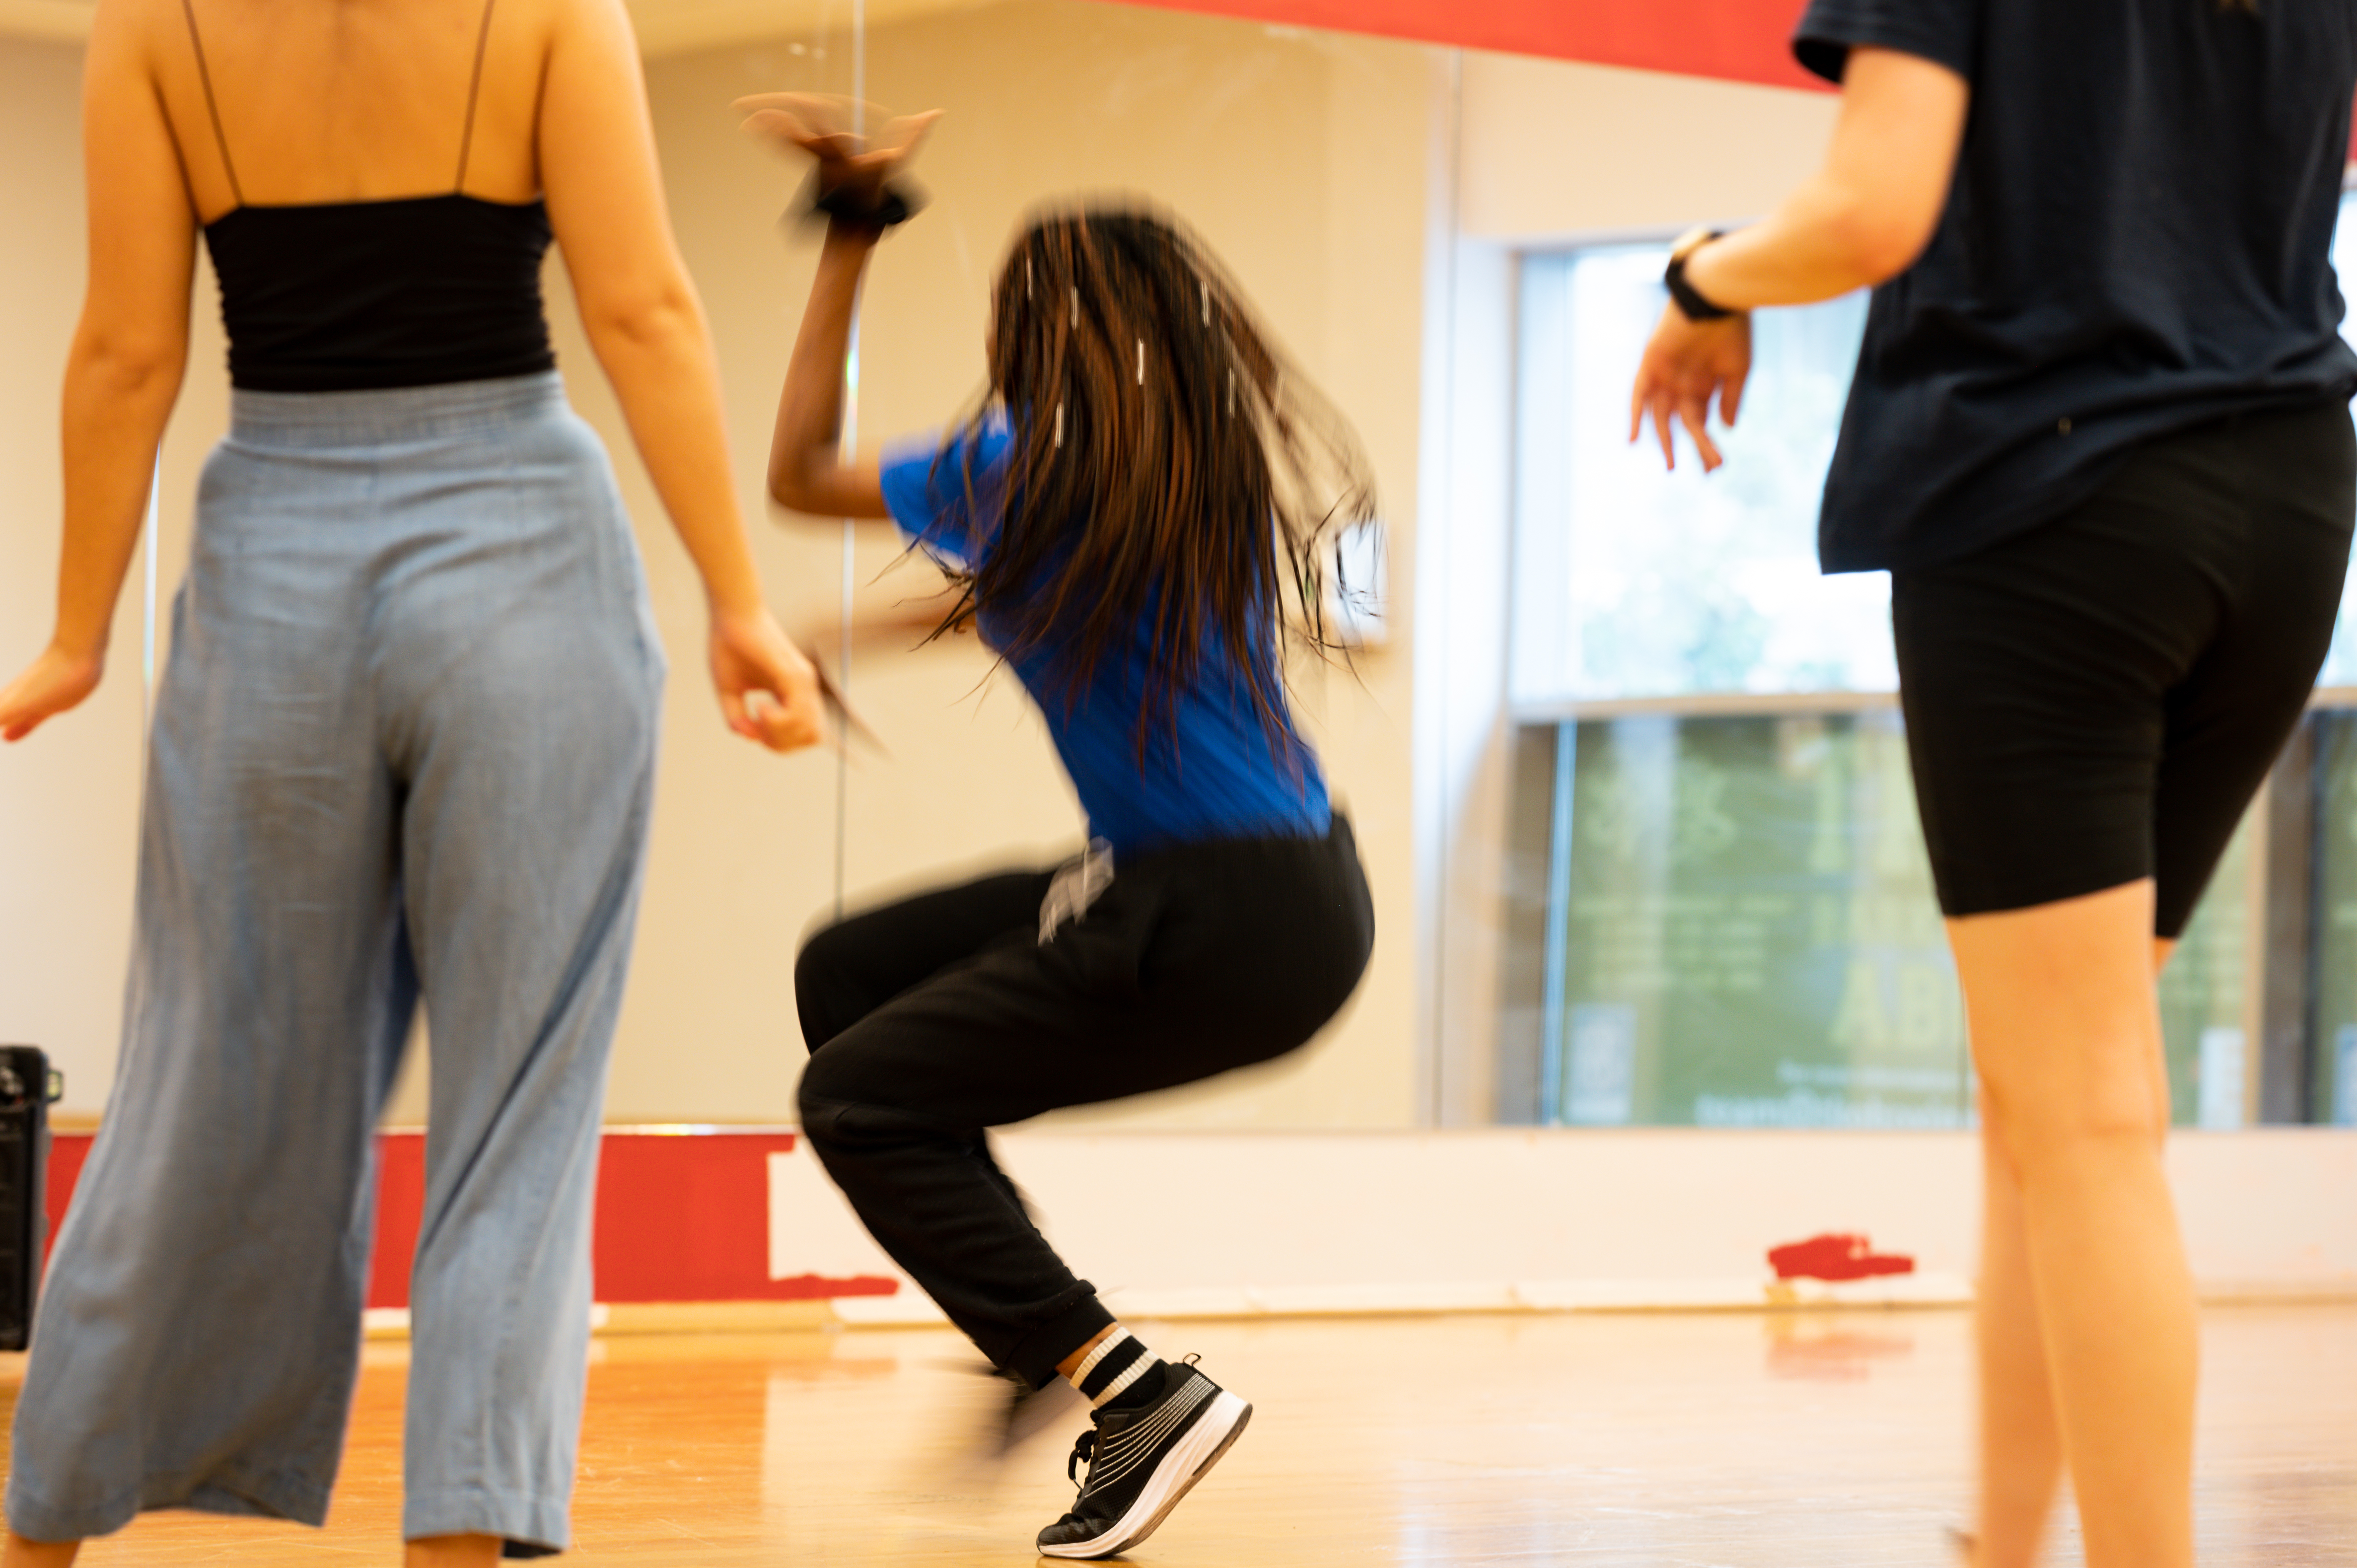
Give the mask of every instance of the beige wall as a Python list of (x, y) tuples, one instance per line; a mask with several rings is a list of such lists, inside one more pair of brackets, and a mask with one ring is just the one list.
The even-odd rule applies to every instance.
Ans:
[[(64, 1069), (74, 1102), (96, 1107), (111, 1077), (129, 924), (141, 719), (138, 603), (129, 596), (117, 621), (114, 676), (91, 703), (27, 743), (0, 750), (0, 1040), (45, 1046)], [(0, 209), (11, 216), (0, 273), (0, 665), (12, 673), (38, 651), (50, 628), (58, 542), (57, 386), (80, 299), (85, 243), (79, 165), (79, 46), (0, 39)]]
[(1767, 209), (1820, 158), (1838, 102), (1832, 95), (1491, 54), (1469, 53), (1462, 58), (1460, 111), (1455, 122), (1455, 214), (1434, 357), (1444, 379), (1427, 403), (1426, 543), (1416, 567), (1426, 603), (1418, 645), (1416, 780), (1423, 955), (1429, 1008), (1421, 1025), (1434, 1072), (1431, 1120), (1446, 1124), (1484, 1123), (1494, 1115), (1510, 724), (1503, 681), (1512, 546), (1514, 340), (1519, 250), (1680, 229), (1703, 220), (1743, 220)]
[[(1396, 551), (1413, 549), (1425, 204), (1422, 164), (1433, 77), (1423, 51), (1067, 0), (1018, 0), (871, 30), (869, 93), (892, 105), (948, 111), (922, 164), (934, 206), (882, 249), (866, 297), (860, 430), (872, 438), (930, 428), (954, 415), (981, 386), (985, 289), (1020, 213), (1043, 196), (1134, 190), (1172, 207), (1203, 231), (1301, 362), (1356, 422), (1374, 456)], [(800, 1044), (791, 1011), (791, 953), (800, 932), (833, 906), (836, 770), (831, 758), (770, 759), (730, 739), (713, 724), (694, 659), (694, 597), (674, 549), (651, 538), (656, 591), (675, 669), (647, 912), (613, 1079), (617, 1118), (789, 1118)], [(892, 754), (854, 756), (844, 857), (853, 903), (979, 865), (1057, 855), (1078, 843), (1081, 821), (1037, 720), (1010, 683), (969, 643), (862, 660), (851, 693)], [(1405, 637), (1349, 675), (1311, 671), (1303, 691), (1338, 792), (1353, 811), (1376, 889), (1380, 931), (1376, 967), (1351, 1015), (1308, 1054), (1248, 1077), (1096, 1115), (1200, 1125), (1405, 1125), (1413, 1112), (1413, 888), (1409, 860), (1407, 648)], [(774, 220), (800, 173), (740, 136), (726, 106), (734, 95), (773, 86), (843, 86), (840, 35), (823, 65), (791, 38), (663, 59), (649, 70), (676, 222), (719, 335), (743, 492), (755, 497), (769, 415), (807, 285), (814, 244), (780, 236)], [(764, 563), (790, 622), (831, 620), (841, 585), (837, 529), (797, 521), (761, 525)], [(925, 586), (931, 574), (873, 537), (857, 556), (862, 599), (878, 607)], [(606, 395), (576, 370), (576, 400), (610, 434)], [(657, 515), (633, 470), (625, 478), (641, 520)]]
[[(1041, 196), (1095, 190), (1140, 191), (1176, 209), (1203, 230), (1298, 358), (1358, 424), (1375, 458), (1396, 553), (1413, 551), (1426, 131), (1435, 81), (1424, 51), (1067, 0), (1020, 0), (873, 28), (867, 60), (874, 96), (951, 112), (926, 162), (936, 206), (883, 251), (868, 293), (862, 429), (878, 435), (930, 427), (952, 416), (980, 386), (984, 285), (1021, 209)], [(609, 1114), (619, 1121), (790, 1120), (800, 1051), (790, 975), (796, 939), (834, 906), (837, 794), (833, 757), (770, 758), (721, 731), (703, 677), (699, 604), (557, 277), (551, 307), (575, 402), (613, 445), (640, 529), (673, 669), (645, 919), (616, 1058)], [(138, 767), (135, 591), (107, 688), (93, 704), (0, 759), (0, 1036), (47, 1045), (69, 1068), (69, 1111), (95, 1112), (110, 1079), (127, 932)], [(852, 690), (891, 748), (851, 762), (842, 860), (852, 902), (986, 865), (1056, 856), (1079, 840), (1080, 818), (1037, 722), (1017, 690), (972, 645), (862, 660)], [(738, 135), (726, 104), (748, 90), (845, 86), (848, 48), (839, 29), (657, 59), (649, 75), (676, 223), (720, 341), (741, 490), (757, 516), (766, 427), (814, 252), (774, 224), (798, 173)], [(1304, 706), (1361, 834), (1383, 928), (1375, 968), (1352, 1014), (1310, 1053), (1253, 1077), (1113, 1113), (1195, 1125), (1401, 1125), (1411, 1118), (1415, 1007), (1407, 800), (1407, 606), (1399, 635), (1360, 672), (1307, 671)], [(14, 473), (0, 541), (0, 660), (16, 666), (44, 631), (56, 544), (55, 383), (81, 284), (73, 47), (0, 39), (0, 127), (14, 153), (0, 178), (27, 223), (9, 251), (4, 444)], [(183, 560), (194, 468), (226, 420), (211, 283), (201, 278), (192, 373), (167, 444), (161, 496), (166, 596)], [(832, 619), (843, 575), (835, 529), (759, 521), (757, 544), (783, 614), (804, 626)], [(864, 601), (884, 605), (926, 579), (885, 540), (867, 540), (856, 565)], [(413, 1077), (393, 1111), (406, 1120), (423, 1104)]]
[[(938, 424), (980, 386), (984, 287), (1019, 212), (1043, 195), (1136, 190), (1175, 208), (1205, 232), (1298, 359), (1357, 424), (1375, 460), (1390, 532), (1393, 636), (1358, 671), (1308, 671), (1301, 693), (1339, 793), (1354, 813), (1377, 896), (1376, 963), (1352, 1011), (1313, 1049), (1267, 1070), (1070, 1120), (1208, 1126), (1377, 1127), (1483, 1119), (1491, 1026), (1505, 526), (1512, 243), (1756, 212), (1816, 156), (1833, 102), (1819, 96), (1495, 56), (1452, 57), (1416, 48), (1073, 0), (1014, 0), (932, 12), (872, 28), (867, 62), (873, 97), (949, 111), (924, 163), (935, 206), (883, 249), (868, 293), (861, 424), (871, 438)], [(620, 1121), (790, 1120), (798, 1057), (790, 962), (799, 935), (834, 903), (837, 793), (834, 757), (770, 758), (720, 730), (703, 679), (697, 598), (573, 317), (558, 275), (551, 305), (575, 401), (612, 444), (641, 532), (673, 669), (646, 911), (608, 1109)], [(108, 686), (91, 705), (0, 758), (0, 1036), (47, 1045), (69, 1069), (69, 1109), (95, 1112), (110, 1081), (128, 922), (140, 725), (135, 591)], [(970, 645), (862, 659), (852, 690), (891, 748), (851, 761), (842, 862), (854, 903), (962, 869), (1057, 854), (1078, 840), (1079, 817), (1034, 715)], [(718, 335), (741, 492), (757, 513), (770, 412), (814, 251), (774, 225), (798, 173), (739, 136), (726, 103), (748, 90), (847, 87), (851, 56), (838, 7), (822, 7), (823, 27), (653, 59), (648, 71), (675, 221)], [(0, 451), (15, 481), (0, 498), (0, 661), (14, 669), (46, 628), (56, 517), (54, 388), (81, 284), (74, 46), (0, 38), (0, 184), (16, 229), (2, 261)], [(163, 585), (177, 580), (196, 465), (226, 419), (211, 282), (201, 279), (191, 374), (165, 452)], [(781, 611), (804, 627), (832, 620), (843, 574), (833, 526), (758, 521), (757, 543)], [(870, 539), (856, 563), (862, 600), (877, 606), (922, 587), (928, 574)], [(411, 1082), (394, 1113), (412, 1119), (422, 1102)]]
[[(113, 1081), (128, 941), (141, 764), (143, 709), (141, 565), (136, 564), (117, 614), (105, 682), (91, 700), (25, 742), (0, 749), (0, 1040), (42, 1046), (67, 1075), (66, 1113), (95, 1114)], [(0, 199), (10, 216), (10, 238), (0, 264), (0, 469), (9, 480), (0, 496), (0, 664), (8, 678), (38, 650), (50, 628), (59, 538), (58, 388), (81, 297), (85, 242), (80, 170), (79, 45), (0, 38)], [(186, 524), (198, 464), (226, 422), (223, 349), (209, 276), (200, 280), (187, 388), (162, 455), (159, 612), (166, 610), (185, 554)]]
[(1683, 228), (1706, 220), (1740, 221), (1760, 216), (1819, 162), (1840, 103), (1833, 93), (1702, 80), (1656, 72), (1489, 54), (1468, 54), (1465, 66), (1461, 223), (1466, 234), (1485, 241), (1549, 243), (1568, 236)]

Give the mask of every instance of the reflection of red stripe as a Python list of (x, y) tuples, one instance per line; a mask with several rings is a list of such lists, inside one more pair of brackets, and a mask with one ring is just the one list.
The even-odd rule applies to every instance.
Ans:
[[(603, 1138), (593, 1244), (597, 1301), (609, 1303), (809, 1300), (895, 1294), (899, 1282), (886, 1276), (823, 1277), (812, 1273), (772, 1282), (768, 1275), (768, 1156), (796, 1146), (792, 1133), (716, 1132), (683, 1134), (609, 1133)], [(409, 1263), (418, 1234), (425, 1193), (425, 1135), (418, 1133), (388, 1133), (379, 1139), (379, 1214), (368, 1306), (406, 1306)], [(53, 1237), (90, 1152), (92, 1133), (59, 1133), (53, 1139), (45, 1203)]]
[(1384, 36), (1486, 49), (1791, 87), (1824, 87), (1792, 60), (1789, 39), (1803, 9), (1801, 0), (1641, 0), (1632, 4), (1568, 4), (1564, 0), (1127, 0), (1133, 3), (1270, 22)]

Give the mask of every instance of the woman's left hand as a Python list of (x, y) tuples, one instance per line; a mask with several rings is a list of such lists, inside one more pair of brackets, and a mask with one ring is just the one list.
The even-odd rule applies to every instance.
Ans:
[(766, 609), (746, 614), (716, 614), (712, 618), (709, 651), (711, 673), (729, 729), (780, 753), (813, 746), (825, 738), (824, 703), (816, 669), (784, 633)]
[(98, 687), (104, 665), (101, 654), (74, 654), (52, 644), (14, 681), (0, 691), (0, 738), (12, 743), (24, 738), (49, 718), (77, 706)]
[(1653, 419), (1666, 467), (1674, 469), (1673, 414), (1691, 436), (1707, 473), (1724, 461), (1707, 430), (1711, 402), (1716, 395), (1722, 422), (1731, 428), (1736, 423), (1751, 355), (1750, 322), (1748, 311), (1708, 322), (1692, 322), (1673, 301), (1667, 305), (1641, 361), (1631, 396), (1630, 442), (1639, 440), (1648, 413)]

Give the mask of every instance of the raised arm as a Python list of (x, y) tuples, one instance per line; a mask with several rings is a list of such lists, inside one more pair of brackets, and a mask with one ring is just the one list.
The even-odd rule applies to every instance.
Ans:
[(1631, 438), (1635, 440), (1651, 413), (1666, 462), (1674, 467), (1672, 419), (1684, 425), (1708, 470), (1722, 461), (1705, 423), (1714, 395), (1726, 424), (1734, 424), (1749, 364), (1749, 310), (1760, 306), (1810, 303), (1885, 282), (1908, 268), (1931, 239), (1945, 204), (1968, 110), (1969, 84), (1947, 67), (1902, 52), (1864, 47), (1852, 51), (1845, 72), (1841, 112), (1823, 165), (1761, 222), (1691, 250), (1684, 278), (1706, 300), (1738, 313), (1722, 320), (1694, 322), (1673, 302), (1666, 308), (1643, 357), (1632, 392)]
[(139, 0), (101, 0), (85, 64), (83, 117), (90, 257), (85, 301), (70, 352), (62, 395), (63, 526), (56, 618), (48, 645), (0, 695), (0, 736), (12, 742), (85, 699), (101, 680), (113, 614), (146, 503), (156, 448), (179, 390), (187, 355), (196, 225), (146, 55)]
[[(638, 56), (620, 0), (571, 0), (560, 7), (551, 44), (539, 127), (542, 178), (551, 216), (593, 349), (615, 387), (633, 437), (674, 527), (703, 579), (710, 617), (710, 670), (729, 728), (780, 751), (814, 743), (823, 733), (815, 672), (767, 611), (730, 475), (713, 349), (701, 306), (674, 244), (663, 199)], [(753, 700), (767, 693), (775, 707)]]
[(813, 518), (888, 518), (877, 459), (846, 458), (840, 453), (844, 373), (851, 324), (866, 264), (880, 234), (875, 230), (831, 220), (780, 398), (768, 467), (769, 493), (780, 506)]
[[(841, 452), (844, 369), (864, 270), (885, 229), (879, 224), (837, 215), (832, 218), (781, 392), (768, 468), (769, 493), (781, 507), (815, 518), (888, 518), (875, 459), (846, 459)], [(869, 140), (837, 127), (849, 104), (802, 94), (777, 93), (738, 100), (748, 130), (813, 157), (821, 193), (846, 198), (849, 209), (873, 209), (880, 204), (886, 183), (908, 165), (939, 115), (931, 113), (890, 120)]]

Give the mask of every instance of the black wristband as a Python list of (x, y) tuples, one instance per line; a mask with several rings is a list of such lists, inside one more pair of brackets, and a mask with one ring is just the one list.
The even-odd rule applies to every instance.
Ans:
[(873, 190), (846, 186), (821, 192), (814, 169), (784, 218), (786, 225), (808, 227), (829, 220), (882, 231), (908, 220), (925, 206), (926, 198), (920, 189), (903, 180), (888, 180)]
[(1664, 271), (1663, 282), (1680, 312), (1691, 322), (1700, 323), (1727, 318), (1739, 313), (1717, 305), (1700, 293), (1685, 277), (1686, 262), (1701, 244), (1722, 236), (1714, 231), (1683, 254), (1674, 255)]

